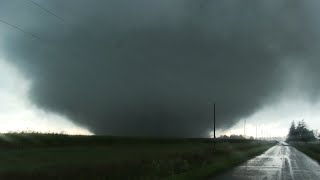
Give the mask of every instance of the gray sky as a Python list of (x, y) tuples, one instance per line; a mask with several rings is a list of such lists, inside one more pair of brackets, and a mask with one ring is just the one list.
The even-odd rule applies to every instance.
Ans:
[[(308, 117), (311, 124), (316, 124), (319, 92), (318, 54), (319, 24), (317, 18), (318, 1), (279, 0), (263, 1), (232, 1), (154, 0), (113, 0), (106, 1), (90, 0), (32, 0), (0, 0), (0, 49), (3, 64), (0, 68), (13, 67), (28, 87), (21, 99), (28, 101), (29, 105), (21, 106), (20, 109), (33, 107), (34, 112), (43, 111), (50, 116), (60, 116), (47, 119), (45, 124), (56, 123), (59, 128), (76, 127), (84, 131), (98, 134), (176, 136), (192, 137), (207, 136), (212, 128), (212, 101), (217, 103), (217, 124), (222, 132), (236, 132), (241, 121), (246, 118), (251, 123), (270, 124), (281, 133), (294, 118)], [(9, 92), (15, 96), (17, 87), (13, 87), (5, 83), (12, 75), (1, 80), (1, 93)], [(13, 109), (2, 107), (9, 112)]]

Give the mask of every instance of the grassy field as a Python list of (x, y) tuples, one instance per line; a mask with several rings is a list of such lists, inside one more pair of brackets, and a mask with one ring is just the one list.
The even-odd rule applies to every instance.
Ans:
[(217, 140), (213, 149), (212, 139), (175, 139), (153, 138), (133, 138), (102, 136), (77, 136), (55, 135), (27, 134), (8, 134), (0, 136), (0, 179), (97, 179), (202, 179), (213, 175), (245, 161), (246, 160), (261, 153), (275, 144), (272, 142), (268, 142), (249, 140)]
[(290, 146), (291, 145), (302, 152), (306, 154), (312, 158), (316, 160), (320, 163), (320, 144), (318, 143), (312, 143), (308, 142), (310, 143), (304, 142), (289, 142)]

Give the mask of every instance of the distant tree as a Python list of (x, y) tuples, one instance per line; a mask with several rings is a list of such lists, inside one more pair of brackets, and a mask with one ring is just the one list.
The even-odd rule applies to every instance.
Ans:
[(234, 135), (230, 135), (230, 139), (244, 139), (246, 138), (241, 135), (236, 135), (232, 134)]
[(218, 138), (223, 139), (229, 139), (229, 136), (225, 135), (222, 135)]
[(288, 138), (287, 140), (294, 140), (296, 137), (296, 130), (295, 121), (292, 121), (289, 131)]
[(319, 136), (319, 131), (317, 129), (312, 132), (314, 132), (314, 136), (317, 138), (319, 138), (320, 134)]
[(305, 124), (304, 120), (301, 120), (300, 122), (299, 120), (296, 128), (296, 132), (297, 132), (299, 137), (301, 137), (305, 134), (303, 133), (306, 133), (307, 129), (306, 126), (306, 122)]
[(316, 139), (313, 131), (308, 129), (306, 124), (304, 120), (300, 120), (302, 121), (298, 121), (297, 126), (295, 126), (295, 122), (294, 121), (292, 122), (290, 127), (288, 136), (287, 141), (312, 141)]

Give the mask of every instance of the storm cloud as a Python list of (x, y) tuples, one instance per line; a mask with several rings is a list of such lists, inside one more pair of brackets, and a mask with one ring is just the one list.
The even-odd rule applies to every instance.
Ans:
[[(28, 33), (23, 33), (13, 28), (1, 24), (0, 28), (6, 28), (4, 52), (7, 60), (16, 65), (32, 82), (30, 97), (35, 104), (43, 109), (65, 115), (75, 122), (86, 126), (97, 134), (175, 136), (194, 137), (207, 136), (212, 127), (212, 102), (217, 103), (217, 127), (226, 129), (236, 123), (239, 119), (250, 115), (275, 98), (288, 86), (286, 75), (291, 70), (288, 65), (296, 64), (313, 50), (318, 38), (313, 14), (309, 11), (313, 4), (295, 0), (252, 1), (166, 0), (110, 0), (106, 1), (72, 0), (36, 1), (44, 10), (27, 1), (13, 0), (7, 1), (1, 0), (0, 18), (17, 26)], [(315, 57), (309, 57), (304, 64), (308, 71), (310, 67), (315, 68), (311, 72), (317, 74), (317, 62)], [(318, 84), (314, 78), (308, 85)]]

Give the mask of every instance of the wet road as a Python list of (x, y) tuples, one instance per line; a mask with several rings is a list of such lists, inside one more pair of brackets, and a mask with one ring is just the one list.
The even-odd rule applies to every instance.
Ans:
[(277, 180), (320, 180), (320, 168), (319, 164), (304, 154), (292, 147), (287, 145), (286, 143), (280, 143), (273, 147), (268, 150), (263, 154), (254, 158), (239, 166), (219, 176), (211, 179), (214, 180)]

